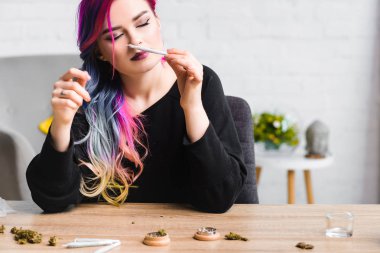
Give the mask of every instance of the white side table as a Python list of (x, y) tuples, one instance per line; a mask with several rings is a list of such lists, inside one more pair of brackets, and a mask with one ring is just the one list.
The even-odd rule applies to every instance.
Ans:
[(288, 204), (295, 204), (295, 171), (303, 171), (304, 173), (305, 183), (307, 195), (307, 200), (308, 204), (314, 204), (314, 200), (312, 188), (311, 175), (311, 170), (323, 169), (333, 164), (334, 159), (332, 155), (325, 158), (320, 159), (316, 159), (308, 158), (304, 157), (305, 154), (301, 151), (296, 152), (287, 154), (271, 152), (265, 153), (258, 152), (255, 157), (256, 161), (256, 172), (257, 184), (258, 184), (262, 168), (269, 169), (287, 170), (288, 190)]

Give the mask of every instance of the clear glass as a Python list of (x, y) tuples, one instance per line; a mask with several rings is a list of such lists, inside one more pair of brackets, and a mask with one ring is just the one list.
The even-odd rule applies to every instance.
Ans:
[(330, 237), (339, 238), (344, 238), (351, 237), (353, 234), (353, 227), (354, 217), (352, 213), (348, 212), (333, 212), (331, 213), (327, 213), (326, 216), (326, 236)]

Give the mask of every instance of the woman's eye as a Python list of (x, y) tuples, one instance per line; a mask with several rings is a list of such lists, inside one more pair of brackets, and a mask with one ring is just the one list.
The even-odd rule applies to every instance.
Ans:
[[(122, 36), (124, 34), (120, 34), (118, 35), (114, 35), (114, 40), (116, 40)], [(110, 36), (105, 38), (107, 39), (105, 40), (112, 41), (112, 37)]]
[(137, 28), (145, 26), (149, 24), (149, 20), (151, 19), (147, 19), (147, 20), (144, 24), (140, 25), (137, 26)]

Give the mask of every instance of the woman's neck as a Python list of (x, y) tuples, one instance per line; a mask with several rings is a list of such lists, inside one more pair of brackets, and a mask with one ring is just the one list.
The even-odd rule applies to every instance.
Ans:
[(132, 76), (121, 75), (123, 86), (124, 93), (129, 104), (134, 110), (137, 115), (144, 110), (149, 107), (161, 98), (169, 91), (176, 79), (175, 73), (166, 62), (162, 64), (160, 62), (151, 70), (140, 75), (136, 75)]
[(145, 97), (149, 97), (153, 90), (157, 87), (160, 82), (164, 68), (162, 64), (158, 64), (149, 71), (144, 73), (133, 75), (120, 75), (122, 80), (123, 85), (123, 89), (126, 96), (132, 98), (144, 96)]

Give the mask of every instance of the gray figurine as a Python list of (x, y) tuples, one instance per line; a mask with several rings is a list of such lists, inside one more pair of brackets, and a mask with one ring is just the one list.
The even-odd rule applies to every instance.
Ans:
[(318, 120), (316, 121), (315, 121), (307, 128), (306, 132), (306, 136), (307, 148), (306, 146), (307, 153), (306, 157), (313, 158), (323, 158), (327, 156), (329, 152), (328, 149), (328, 140), (329, 130), (327, 126), (322, 122)]

